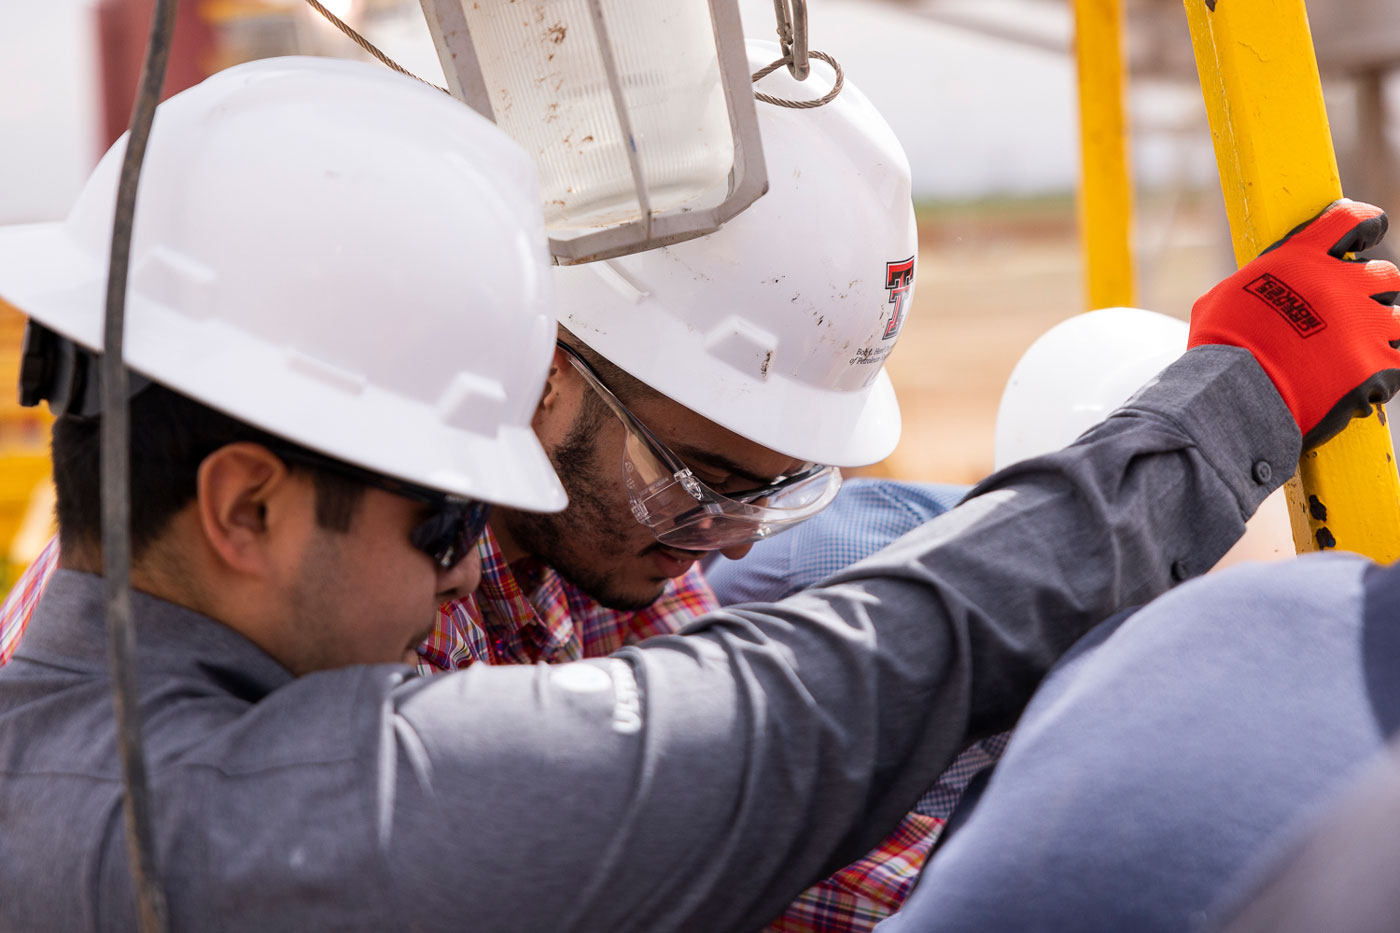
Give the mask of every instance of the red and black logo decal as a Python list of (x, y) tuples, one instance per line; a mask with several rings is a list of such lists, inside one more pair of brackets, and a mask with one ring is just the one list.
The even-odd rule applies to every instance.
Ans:
[(1304, 298), (1272, 274), (1265, 273), (1244, 287), (1246, 291), (1258, 297), (1275, 310), (1303, 338), (1311, 337), (1325, 329), (1325, 322)]
[(886, 340), (894, 338), (898, 335), (905, 317), (907, 300), (912, 288), (914, 269), (914, 256), (905, 260), (887, 263), (885, 287), (890, 295), (888, 302), (894, 306), (882, 338)]

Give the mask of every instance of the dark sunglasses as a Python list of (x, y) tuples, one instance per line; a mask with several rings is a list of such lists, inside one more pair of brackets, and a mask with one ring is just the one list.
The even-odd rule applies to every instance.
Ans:
[(297, 464), (329, 473), (430, 506), (434, 512), (414, 527), (410, 533), (410, 541), (415, 548), (429, 555), (440, 570), (445, 571), (457, 565), (475, 546), (485, 530), (491, 511), (491, 503), (455, 497), (445, 493), (391, 478), (303, 448), (268, 444), (267, 448), (288, 464)]

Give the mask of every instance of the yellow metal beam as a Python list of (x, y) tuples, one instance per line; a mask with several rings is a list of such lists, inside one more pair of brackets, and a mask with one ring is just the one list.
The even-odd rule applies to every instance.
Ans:
[(1075, 0), (1075, 50), (1078, 80), (1081, 148), (1078, 208), (1087, 305), (1089, 309), (1135, 305), (1132, 241), (1133, 202), (1125, 108), (1126, 71), (1122, 51), (1124, 26), (1122, 0)]
[[(1246, 263), (1273, 242), (1341, 196), (1340, 182), (1303, 0), (1184, 0), (1209, 120), (1238, 264)], [(1297, 475), (1288, 484), (1289, 511), (1298, 552), (1337, 547), (1388, 562), (1400, 557), (1400, 482), (1383, 410), (1354, 423), (1340, 436), (1304, 456)]]

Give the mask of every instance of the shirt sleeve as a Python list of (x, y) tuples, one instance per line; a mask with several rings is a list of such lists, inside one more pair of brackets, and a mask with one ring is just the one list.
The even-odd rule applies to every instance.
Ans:
[(976, 487), (965, 503), (815, 588), (773, 605), (751, 605), (710, 613), (676, 636), (656, 638), (605, 659), (538, 668), (478, 668), (403, 686), (389, 697), (396, 773), (385, 855), (396, 885), (411, 888), (417, 910), (448, 911), (467, 903), (481, 928), (750, 930), (776, 915), (805, 886), (867, 852), (885, 836), (964, 746), (1012, 724), (1046, 670), (1082, 633), (1121, 607), (1141, 603), (1212, 565), (1242, 533), (1246, 517), (1292, 470), (1299, 454), (1299, 433), (1276, 391), (1246, 350), (1204, 346), (1188, 353), (1108, 419), (1063, 451), (1015, 464)]

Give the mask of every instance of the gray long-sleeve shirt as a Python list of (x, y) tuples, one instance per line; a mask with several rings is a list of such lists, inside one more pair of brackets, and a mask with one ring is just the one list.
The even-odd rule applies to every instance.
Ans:
[[(1066, 451), (1013, 466), (985, 483), (973, 499), (815, 589), (775, 605), (738, 607), (703, 617), (682, 636), (657, 638), (604, 659), (557, 666), (483, 667), (425, 679), (396, 664), (336, 669), (296, 679), (231, 629), (172, 604), (137, 595), (142, 700), (158, 854), (175, 929), (721, 930), (753, 928), (779, 911), (807, 884), (871, 849), (966, 743), (1010, 726), (1052, 662), (1092, 624), (1211, 565), (1241, 533), (1244, 519), (1293, 467), (1300, 437), (1274, 388), (1245, 351), (1205, 347), (1189, 353), (1115, 415)], [(14, 660), (0, 671), (0, 929), (130, 929), (134, 923), (121, 824), (119, 784), (97, 577), (57, 573)]]

